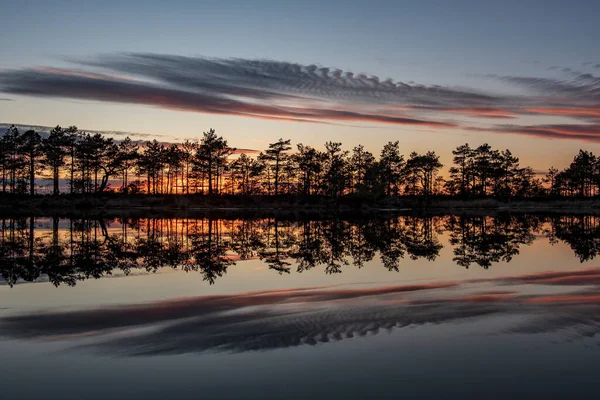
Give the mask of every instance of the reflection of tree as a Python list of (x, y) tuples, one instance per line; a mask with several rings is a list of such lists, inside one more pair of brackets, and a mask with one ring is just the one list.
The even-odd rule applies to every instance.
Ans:
[(404, 221), (397, 219), (352, 223), (336, 219), (291, 221), (275, 219), (252, 220), (174, 219), (137, 219), (121, 218), (113, 220), (93, 219), (81, 219), (63, 220), (64, 227), (59, 228), (60, 220), (52, 217), (47, 223), (51, 228), (49, 233), (35, 234), (34, 219), (13, 219), (4, 221), (0, 251), (3, 262), (2, 274), (8, 283), (13, 284), (20, 280), (34, 280), (43, 275), (55, 285), (65, 284), (72, 285), (83, 279), (98, 278), (120, 271), (126, 275), (137, 269), (155, 272), (164, 267), (180, 268), (186, 271), (199, 271), (210, 284), (224, 274), (229, 266), (234, 264), (233, 257), (241, 259), (260, 258), (271, 268), (281, 273), (289, 273), (292, 260), (296, 262), (298, 273), (322, 264), (326, 273), (341, 273), (343, 267), (351, 264), (361, 267), (379, 252), (384, 265), (391, 270), (398, 270), (398, 261), (407, 251), (414, 259), (422, 257), (433, 259), (439, 250), (437, 240), (428, 228), (430, 224), (418, 218)]
[[(285, 226), (280, 228), (280, 223), (276, 218), (271, 222), (270, 218), (267, 221), (267, 233), (265, 237), (266, 242), (264, 247), (262, 247), (258, 253), (261, 259), (263, 259), (269, 266), (269, 268), (277, 271), (281, 274), (286, 273), (290, 273), (290, 267), (291, 263), (287, 261), (289, 254), (289, 250), (294, 241), (294, 237), (290, 235), (289, 228)], [(273, 231), (271, 236), (271, 230)]]
[(264, 248), (264, 240), (255, 220), (236, 220), (231, 235), (231, 249), (238, 255), (241, 260), (247, 260), (255, 257), (258, 251)]
[(71, 248), (73, 253), (70, 259), (73, 269), (81, 275), (81, 279), (98, 278), (111, 273), (112, 270), (106, 262), (107, 255), (106, 246), (108, 235), (104, 221), (96, 220), (80, 220), (75, 222), (75, 239), (72, 243)]
[(391, 271), (399, 271), (399, 260), (404, 257), (405, 251), (405, 247), (402, 240), (403, 230), (399, 220), (395, 219), (388, 219), (380, 224), (378, 232), (379, 234), (377, 243), (381, 261), (383, 263), (384, 267)]
[(260, 259), (278, 273), (291, 273), (291, 265), (295, 263), (297, 273), (321, 266), (327, 274), (339, 273), (350, 264), (361, 268), (375, 259), (389, 271), (399, 271), (401, 259), (405, 258), (435, 261), (442, 247), (439, 238), (442, 227), (448, 232), (456, 264), (466, 267), (475, 264), (485, 268), (502, 261), (508, 262), (518, 254), (521, 246), (532, 244), (535, 233), (544, 232), (550, 243), (565, 241), (582, 261), (590, 260), (600, 254), (600, 218), (592, 216), (568, 216), (545, 218), (527, 215), (516, 216), (504, 214), (498, 216), (400, 217), (350, 221), (336, 219), (291, 221), (277, 218), (236, 220), (161, 218), (135, 219), (101, 219), (15, 218), (2, 220), (0, 232), (0, 274), (9, 285), (43, 278), (55, 285), (74, 285), (81, 280), (101, 277), (119, 272), (126, 275), (136, 270), (155, 272), (166, 267), (199, 273), (211, 284), (224, 275), (236, 259)]
[(369, 227), (370, 220), (365, 223), (352, 224), (349, 228), (346, 240), (348, 247), (349, 254), (353, 261), (353, 265), (358, 266), (359, 268), (363, 267), (365, 263), (373, 259), (375, 255), (376, 249), (369, 240), (367, 233), (370, 232)]
[(533, 216), (518, 216), (502, 215), (497, 217), (480, 216), (474, 217), (452, 216), (447, 219), (446, 228), (450, 233), (450, 244), (454, 246), (454, 261), (459, 265), (467, 268), (472, 264), (476, 264), (487, 269), (493, 264), (501, 261), (510, 262), (515, 255), (519, 254), (519, 246), (524, 245), (530, 245), (534, 239), (534, 233), (540, 229), (540, 219)]
[(297, 264), (297, 271), (300, 272), (311, 269), (317, 265), (321, 264), (324, 258), (323, 249), (323, 239), (320, 233), (320, 224), (316, 221), (310, 221), (306, 220), (301, 222), (299, 226), (300, 231), (297, 243), (294, 249), (290, 254), (295, 260)]
[(567, 243), (581, 262), (588, 261), (596, 257), (600, 252), (600, 218), (596, 216), (584, 215), (575, 216), (572, 215), (568, 216), (555, 217), (551, 218), (551, 230), (547, 230), (546, 234), (551, 242), (554, 243), (559, 239)]
[(347, 231), (346, 222), (335, 219), (327, 222), (323, 230), (323, 234), (326, 246), (324, 247), (325, 263), (326, 265), (325, 272), (329, 274), (342, 272), (342, 266), (350, 265), (347, 259)]
[(111, 269), (112, 270), (122, 270), (125, 274), (129, 274), (134, 269), (138, 267), (137, 261), (140, 253), (134, 245), (133, 243), (117, 237), (109, 237), (107, 241), (107, 251), (106, 262)]
[(439, 241), (434, 226), (436, 219), (432, 218), (413, 218), (408, 219), (407, 229), (404, 230), (403, 241), (406, 247), (406, 250), (412, 260), (416, 260), (422, 258), (432, 261), (436, 259), (443, 246)]
[(183, 266), (184, 270), (200, 271), (203, 276), (204, 280), (213, 285), (217, 277), (223, 276), (226, 272), (228, 267), (235, 264), (230, 258), (226, 256), (227, 247), (221, 238), (219, 221), (208, 218), (207, 222), (207, 233), (201, 232), (191, 234), (191, 248), (190, 252), (191, 258), (184, 262)]
[(34, 218), (11, 219), (10, 221), (2, 220), (2, 233), (1, 238), (0, 263), (4, 280), (12, 286), (20, 279), (31, 281), (39, 278), (39, 272), (36, 267), (37, 260), (36, 255), (33, 251), (36, 242), (34, 236)]

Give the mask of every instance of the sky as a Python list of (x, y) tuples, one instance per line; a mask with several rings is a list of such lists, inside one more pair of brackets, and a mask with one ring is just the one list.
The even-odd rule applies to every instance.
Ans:
[(534, 0), (486, 2), (471, 0), (276, 1), (54, 1), (0, 1), (0, 14), (3, 20), (0, 38), (0, 123), (43, 126), (77, 125), (80, 129), (132, 133), (132, 137), (169, 141), (198, 137), (212, 127), (234, 147), (261, 150), (280, 137), (321, 148), (325, 141), (340, 141), (348, 151), (358, 143), (377, 154), (386, 142), (398, 140), (403, 152), (435, 150), (445, 164), (451, 164), (451, 150), (465, 142), (475, 146), (486, 142), (497, 148), (510, 148), (522, 161), (537, 170), (566, 166), (580, 148), (600, 152), (600, 54), (598, 50), (600, 2), (591, 0), (560, 1)]

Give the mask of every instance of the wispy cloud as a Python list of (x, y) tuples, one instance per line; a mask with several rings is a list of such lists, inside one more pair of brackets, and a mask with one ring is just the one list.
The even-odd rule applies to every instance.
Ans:
[[(134, 132), (116, 131), (98, 130), (79, 128), (80, 131), (92, 134), (99, 133), (117, 139), (128, 137), (139, 141), (150, 140), (156, 138), (167, 138), (171, 135), (159, 134), (153, 134)], [(0, 135), (4, 134), (7, 129), (13, 125), (17, 127), (21, 131), (34, 130), (43, 135), (49, 134), (54, 127), (40, 125), (36, 125), (13, 123), (0, 122)]]
[[(551, 71), (562, 76), (556, 78), (521, 76), (483, 75), (487, 79), (498, 80), (520, 89), (524, 93), (509, 95), (468, 88), (411, 83), (334, 68), (277, 61), (229, 58), (186, 57), (172, 55), (135, 53), (101, 55), (85, 59), (67, 59), (74, 68), (42, 67), (0, 70), (0, 90), (15, 95), (67, 98), (137, 104), (174, 110), (295, 122), (332, 124), (357, 123), (371, 123), (439, 129), (448, 128), (470, 129), (475, 121), (514, 120), (514, 125), (488, 125), (486, 131), (565, 139), (596, 140), (600, 106), (600, 77), (565, 67), (550, 67)], [(524, 116), (540, 118), (557, 117), (566, 119), (560, 124), (518, 125), (518, 119)], [(573, 129), (559, 129), (569, 124)]]
[(544, 138), (555, 139), (575, 139), (593, 142), (600, 142), (600, 123), (598, 124), (565, 124), (543, 125), (531, 125), (527, 126), (511, 125), (502, 125), (486, 129), (477, 129), (500, 133), (522, 134)]
[[(227, 60), (213, 61), (201, 58), (190, 58), (167, 56), (129, 55), (118, 57), (109, 57), (92, 65), (121, 73), (136, 74), (140, 79), (124, 79), (109, 75), (82, 71), (51, 68), (38, 68), (15, 70), (0, 73), (0, 85), (4, 92), (21, 95), (72, 98), (148, 105), (175, 110), (303, 122), (339, 121), (372, 122), (402, 125), (416, 125), (440, 127), (454, 127), (451, 123), (415, 118), (396, 113), (383, 115), (367, 111), (360, 112), (337, 106), (331, 102), (355, 100), (369, 100), (411, 96), (416, 95), (408, 92), (422, 92), (430, 97), (450, 96), (444, 90), (433, 88), (404, 87), (392, 82), (379, 82), (378, 78), (327, 70), (284, 63), (252, 62), (245, 60)], [(468, 95), (461, 93), (454, 96), (464, 97)]]
[[(99, 133), (112, 138), (118, 143), (127, 137), (131, 139), (134, 144), (143, 145), (152, 140), (157, 140), (161, 144), (167, 146), (174, 144), (178, 144), (188, 140), (192, 142), (198, 141), (198, 138), (177, 138), (173, 136), (165, 134), (155, 134), (132, 132), (119, 131), (101, 130), (93, 130), (82, 128), (78, 131), (93, 134)], [(44, 137), (50, 133), (54, 127), (38, 125), (34, 125), (14, 123), (0, 123), (0, 137), (13, 125), (19, 129), (19, 131), (24, 132), (28, 130), (35, 130)], [(234, 148), (233, 154), (258, 154), (261, 150), (246, 148)]]

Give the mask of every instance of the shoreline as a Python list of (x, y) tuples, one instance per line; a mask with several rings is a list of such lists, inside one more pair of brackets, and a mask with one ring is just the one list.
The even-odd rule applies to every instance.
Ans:
[(335, 199), (321, 197), (285, 196), (217, 196), (187, 195), (137, 195), (105, 194), (93, 196), (70, 195), (48, 196), (0, 195), (0, 214), (25, 215), (122, 215), (164, 214), (191, 215), (219, 214), (278, 215), (282, 214), (301, 215), (351, 215), (364, 216), (382, 214), (428, 214), (432, 215), (461, 214), (526, 213), (600, 214), (600, 198), (536, 198), (516, 199), (474, 198), (460, 199), (443, 196), (430, 198), (414, 197), (406, 197), (371, 199), (348, 196)]

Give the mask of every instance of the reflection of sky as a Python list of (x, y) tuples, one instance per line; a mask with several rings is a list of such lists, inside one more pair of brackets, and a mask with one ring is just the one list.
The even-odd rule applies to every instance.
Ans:
[[(436, 325), (396, 331), (392, 333), (331, 343), (326, 346), (304, 347), (272, 352), (245, 353), (225, 356), (218, 354), (148, 358), (127, 358), (95, 357), (69, 353), (40, 357), (39, 350), (13, 343), (0, 345), (4, 361), (0, 366), (0, 372), (15, 383), (4, 388), (3, 394), (16, 398), (33, 398), (60, 394), (61, 398), (103, 399), (111, 397), (157, 399), (169, 398), (252, 399), (304, 399), (308, 398), (349, 399), (379, 398), (396, 399), (400, 396), (411, 398), (485, 398), (580, 397), (593, 391), (597, 376), (597, 353), (578, 345), (552, 347), (551, 352), (540, 350), (539, 337), (521, 339), (482, 335), (464, 335), (478, 330), (479, 322), (462, 325), (449, 325), (442, 331)], [(506, 321), (501, 319), (494, 322), (499, 325)], [(16, 371), (27, 371), (27, 375), (21, 375)]]
[[(453, 246), (448, 243), (448, 233), (442, 233), (438, 239), (444, 246), (434, 263), (424, 259), (412, 260), (407, 257), (400, 260), (400, 269), (398, 273), (388, 271), (381, 265), (377, 256), (363, 267), (345, 266), (340, 274), (327, 275), (323, 268), (316, 267), (297, 274), (292, 264), (292, 273), (281, 275), (270, 269), (261, 260), (238, 261), (236, 265), (228, 268), (227, 273), (213, 285), (207, 285), (200, 274), (180, 272), (165, 268), (158, 274), (121, 278), (107, 278), (81, 281), (73, 288), (56, 288), (49, 284), (20, 284), (11, 289), (0, 285), (0, 304), (11, 307), (30, 307), (34, 309), (41, 305), (57, 307), (79, 304), (84, 305), (132, 303), (138, 301), (152, 301), (180, 297), (235, 293), (259, 290), (270, 290), (282, 288), (325, 286), (341, 284), (383, 282), (394, 285), (410, 284), (434, 280), (448, 281), (490, 278), (554, 270), (568, 270), (597, 265), (594, 260), (581, 264), (567, 244), (561, 242), (552, 246), (545, 237), (539, 237), (531, 246), (521, 245), (518, 253), (510, 263), (500, 262), (486, 270), (476, 266), (467, 269), (457, 266), (453, 260)], [(37, 222), (36, 237), (49, 237), (51, 222), (43, 220)], [(118, 233), (121, 228), (115, 223), (108, 228), (110, 232)], [(61, 219), (60, 229), (68, 227), (68, 221)], [(68, 230), (61, 231), (59, 235), (68, 235)], [(134, 290), (138, 287), (144, 287), (148, 290)], [(106, 297), (107, 291), (114, 295)]]
[[(551, 247), (543, 237), (524, 247), (511, 263), (496, 263), (489, 269), (457, 267), (452, 261), (451, 249), (445, 236), (440, 240), (445, 246), (436, 262), (402, 260), (399, 273), (386, 271), (376, 260), (361, 268), (347, 267), (342, 274), (326, 275), (319, 268), (283, 276), (267, 269), (260, 260), (240, 261), (211, 287), (193, 273), (163, 271), (159, 274), (81, 281), (76, 287), (56, 287), (44, 282), (0, 287), (1, 321), (1, 376), (14, 383), (3, 391), (7, 398), (29, 398), (60, 393), (62, 398), (103, 398), (117, 390), (121, 397), (164, 398), (166, 394), (183, 398), (197, 398), (199, 392), (208, 398), (362, 398), (373, 396), (380, 398), (414, 397), (417, 393), (426, 398), (450, 397), (476, 393), (480, 396), (578, 395), (593, 387), (598, 364), (595, 350), (585, 347), (596, 343), (591, 336), (598, 300), (574, 303), (535, 304), (531, 298), (560, 293), (587, 293), (597, 272), (593, 262), (581, 264), (563, 242)], [(240, 345), (260, 343), (261, 336), (274, 351), (240, 352)], [(302, 344), (288, 347), (286, 340), (295, 335), (316, 337), (316, 345)], [(212, 340), (219, 340), (225, 353), (213, 352), (192, 355)], [(138, 353), (179, 354), (157, 357), (120, 357)], [(267, 291), (257, 303), (252, 291)], [(342, 327), (341, 341), (331, 332)], [(558, 275), (541, 275), (542, 271), (559, 271)], [(202, 306), (207, 298), (217, 302)], [(294, 288), (321, 287), (307, 291)], [(322, 331), (330, 332), (326, 343)], [(117, 313), (100, 316), (99, 311)], [(5, 319), (21, 315), (24, 319)]]
[(443, 325), (493, 317), (529, 316), (529, 320), (506, 326), (494, 334), (534, 334), (559, 332), (565, 335), (565, 340), (582, 339), (600, 333), (600, 327), (595, 322), (600, 316), (597, 309), (600, 299), (597, 287), (600, 282), (600, 269), (589, 268), (572, 271), (546, 272), (458, 281), (423, 281), (408, 283), (371, 282), (367, 284), (333, 285), (285, 288), (228, 294), (187, 297), (136, 304), (121, 304), (117, 306), (77, 310), (55, 310), (5, 316), (1, 321), (0, 333), (10, 338), (46, 341), (69, 341), (74, 347), (102, 353), (137, 356), (215, 352), (236, 353), (323, 344), (381, 332), (432, 324)]

